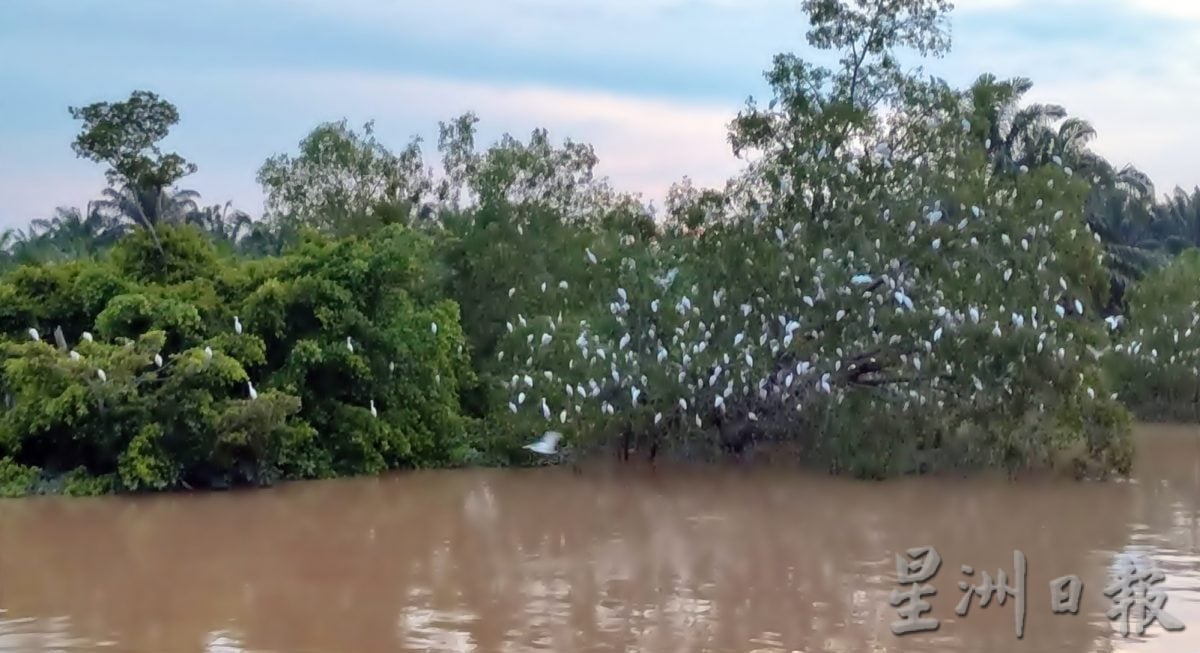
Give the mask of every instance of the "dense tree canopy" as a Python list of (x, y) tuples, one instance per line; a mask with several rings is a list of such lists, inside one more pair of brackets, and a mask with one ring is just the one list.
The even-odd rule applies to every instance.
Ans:
[(430, 465), (534, 460), (520, 445), (548, 430), (561, 431), (567, 457), (614, 445), (621, 454), (695, 456), (773, 452), (868, 477), (949, 467), (1060, 467), (1080, 475), (1123, 473), (1130, 465), (1129, 408), (1142, 417), (1195, 418), (1200, 400), (1196, 284), (1200, 189), (1157, 200), (1150, 179), (1131, 166), (1113, 164), (1088, 149), (1095, 129), (1060, 106), (1024, 103), (1031, 81), (983, 75), (961, 90), (901, 66), (899, 49), (940, 57), (949, 51), (948, 1), (806, 0), (810, 44), (838, 55), (832, 69), (783, 53), (765, 73), (772, 92), (764, 105), (752, 98), (730, 124), (729, 142), (746, 167), (721, 188), (697, 188), (686, 178), (672, 189), (661, 212), (596, 177), (597, 153), (583, 142), (555, 143), (544, 129), (479, 148), (472, 113), (440, 125), (440, 167), (430, 167), (416, 140), (395, 154), (376, 138), (371, 123), (355, 131), (345, 121), (318, 125), (293, 153), (270, 157), (258, 171), (268, 208), (260, 221), (229, 205), (201, 206), (199, 195), (174, 185), (195, 166), (157, 146), (180, 117), (173, 106), (148, 92), (71, 111), (84, 125), (75, 151), (107, 165), (111, 189), (84, 210), (66, 209), (4, 237), (0, 301), (5, 409), (0, 416), (0, 478), (6, 492), (132, 490), (222, 486)]

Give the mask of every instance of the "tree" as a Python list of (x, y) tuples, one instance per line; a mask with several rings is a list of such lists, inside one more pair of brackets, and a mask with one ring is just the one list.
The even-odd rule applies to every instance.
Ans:
[(358, 222), (370, 218), (380, 207), (402, 205), (418, 208), (432, 187), (428, 173), (424, 168), (418, 140), (414, 140), (399, 154), (394, 154), (375, 138), (373, 123), (366, 123), (360, 135), (343, 121), (320, 125), (301, 141), (299, 155), (280, 154), (267, 160), (260, 168), (258, 178), (266, 196), (267, 218), (275, 222), (315, 228), (326, 233), (349, 233), (359, 228)]
[(246, 212), (234, 209), (230, 201), (223, 205), (214, 205), (190, 212), (184, 219), (185, 222), (195, 225), (219, 243), (225, 243), (236, 246), (250, 231), (253, 225), (253, 219)]
[(1181, 188), (1176, 188), (1174, 192), (1155, 208), (1155, 216), (1159, 223), (1160, 232), (1167, 236), (1167, 246), (1175, 253), (1187, 247), (1200, 247), (1200, 186), (1189, 193)]
[(502, 379), (515, 429), (561, 428), (577, 448), (618, 436), (649, 438), (649, 448), (712, 446), (735, 452), (760, 439), (793, 442), (834, 469), (873, 475), (951, 464), (1019, 466), (1053, 462), (1067, 451), (1077, 473), (1125, 472), (1130, 460), (1127, 413), (1104, 392), (1104, 378), (1087, 348), (1103, 345), (1097, 310), (1107, 298), (1107, 276), (1081, 210), (1089, 186), (1057, 163), (995, 174), (984, 147), (990, 126), (970, 112), (970, 94), (899, 72), (891, 52), (902, 44), (937, 52), (944, 42), (938, 3), (863, 3), (809, 2), (815, 45), (843, 47), (841, 68), (830, 71), (782, 54), (768, 73), (774, 95), (765, 110), (751, 102), (730, 129), (735, 152), (756, 155), (722, 193), (678, 193), (672, 211), (693, 221), (687, 230), (677, 221), (658, 233), (587, 231), (543, 244), (575, 269), (529, 268), (508, 293), (515, 305), (495, 357), (510, 363)]
[(119, 188), (107, 188), (102, 191), (102, 199), (95, 202), (98, 208), (108, 213), (112, 219), (129, 222), (133, 225), (152, 228), (164, 224), (177, 224), (185, 221), (187, 217), (198, 210), (197, 201), (200, 197), (198, 192), (190, 190), (175, 190), (168, 188), (147, 189), (127, 184)]
[(1114, 346), (1106, 352), (1106, 364), (1123, 401), (1143, 420), (1200, 420), (1200, 316), (1200, 284), (1195, 283), (1200, 273), (1200, 250), (1190, 248), (1164, 266), (1149, 273), (1130, 290), (1128, 301), (1128, 312), (1123, 319), (1114, 322)]
[(179, 120), (178, 111), (174, 105), (147, 91), (134, 91), (127, 100), (119, 102), (98, 102), (79, 108), (70, 106), (69, 111), (72, 117), (83, 122), (82, 129), (72, 146), (77, 156), (109, 165), (106, 175), (110, 185), (129, 189), (129, 193), (150, 198), (154, 201), (140, 200), (141, 213), (139, 217), (148, 227), (156, 224), (160, 217), (158, 199), (164, 191), (183, 177), (195, 172), (196, 166), (175, 153), (162, 153), (159, 144)]
[(75, 208), (59, 207), (51, 218), (32, 221), (31, 226), (41, 232), (39, 236), (44, 238), (65, 256), (74, 258), (94, 255), (114, 244), (124, 232), (124, 225), (103, 210), (103, 205), (98, 202), (89, 202), (85, 214)]

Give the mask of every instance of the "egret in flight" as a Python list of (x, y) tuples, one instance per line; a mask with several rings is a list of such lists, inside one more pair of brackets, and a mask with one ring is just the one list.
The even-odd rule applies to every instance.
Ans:
[(541, 439), (533, 443), (525, 445), (523, 448), (543, 455), (551, 455), (557, 453), (557, 445), (562, 436), (558, 431), (546, 431)]

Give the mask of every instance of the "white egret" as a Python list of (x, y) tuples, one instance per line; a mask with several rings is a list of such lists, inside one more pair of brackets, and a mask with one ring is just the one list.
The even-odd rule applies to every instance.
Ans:
[(557, 451), (557, 445), (562, 436), (558, 431), (546, 431), (540, 440), (523, 446), (523, 448), (542, 455), (554, 455)]
[(238, 316), (235, 315), (234, 320), (234, 329), (236, 334), (241, 335), (243, 332), (243, 328)]
[(248, 392), (250, 400), (255, 400), (258, 398), (258, 394), (251, 381), (247, 381)]
[(40, 342), (40, 336), (36, 328), (28, 328), (28, 332), (33, 341)]

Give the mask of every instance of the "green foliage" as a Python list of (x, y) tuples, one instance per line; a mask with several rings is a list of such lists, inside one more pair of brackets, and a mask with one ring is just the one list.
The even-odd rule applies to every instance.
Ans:
[(0, 497), (19, 497), (31, 492), (41, 473), (37, 468), (17, 463), (10, 456), (0, 457)]
[[(722, 188), (673, 187), (662, 216), (594, 176), (598, 156), (586, 143), (553, 143), (544, 129), (477, 149), (473, 113), (440, 125), (441, 175), (427, 169), (417, 140), (394, 153), (376, 139), (371, 122), (356, 132), (343, 121), (319, 125), (290, 153), (269, 158), (257, 173), (268, 201), (265, 222), (226, 206), (199, 207), (197, 194), (170, 187), (195, 167), (157, 147), (179, 116), (174, 107), (148, 92), (71, 111), (85, 126), (74, 147), (79, 155), (108, 163), (111, 188), (85, 212), (65, 210), (5, 239), (8, 271), (0, 280), (0, 392), (0, 489), (5, 493), (135, 491), (250, 485), (410, 467), (529, 462), (520, 445), (548, 429), (562, 429), (568, 457), (611, 446), (708, 457), (786, 450), (838, 473), (877, 477), (947, 468), (1059, 468), (1081, 477), (1128, 472), (1132, 455), (1128, 403), (1144, 418), (1200, 416), (1199, 253), (1189, 251), (1165, 268), (1168, 256), (1200, 242), (1200, 191), (1155, 203), (1150, 181), (1132, 166), (1116, 167), (1088, 149), (1096, 130), (1056, 105), (1022, 103), (1031, 81), (982, 75), (965, 90), (900, 69), (898, 48), (940, 57), (949, 47), (946, 0), (805, 0), (811, 45), (838, 54), (833, 69), (781, 53), (766, 74), (772, 94), (765, 107), (751, 99), (732, 122), (728, 141), (747, 167)], [(74, 350), (53, 345), (58, 326)]]
[[(1053, 464), (1064, 451), (1079, 450), (1089, 474), (1127, 471), (1128, 421), (1109, 394), (1092, 352), (1105, 343), (1099, 312), (1109, 297), (1101, 250), (1080, 211), (1090, 186), (1057, 161), (998, 170), (988, 159), (987, 118), (979, 116), (970, 94), (901, 74), (891, 64), (890, 49), (901, 42), (939, 48), (939, 36), (915, 34), (936, 25), (936, 3), (912, 3), (911, 9), (867, 18), (833, 8), (813, 15), (816, 31), (828, 20), (825, 45), (848, 46), (834, 37), (859, 18), (878, 25), (882, 39), (834, 72), (782, 55), (768, 76), (775, 94), (765, 109), (752, 102), (734, 123), (730, 142), (753, 163), (721, 192), (680, 188), (672, 197), (669, 223), (657, 228), (615, 203), (586, 214), (566, 210), (581, 193), (560, 192), (548, 203), (538, 190), (487, 202), (449, 228), (461, 253), (450, 259), (455, 297), (480, 315), (469, 321), (486, 370), (504, 386), (512, 432), (560, 429), (576, 450), (648, 433), (653, 449), (742, 451), (756, 442), (791, 442), (834, 470), (876, 476), (950, 465), (1023, 467)], [(502, 333), (491, 310), (509, 313)]]
[[(146, 233), (131, 234), (106, 261), (23, 267), (0, 279), (0, 295), (8, 298), (3, 347), (3, 389), (10, 403), (0, 418), (0, 455), (6, 458), (6, 489), (78, 493), (268, 484), (280, 479), (375, 472), (402, 467), (457, 464), (468, 455), (467, 436), (472, 427), (459, 408), (459, 386), (474, 383), (455, 304), (436, 296), (429, 239), (398, 225), (364, 239), (310, 239), (290, 255), (265, 262), (222, 258), (193, 227), (167, 227), (160, 230), (162, 248), (153, 247)], [(69, 353), (25, 333), (32, 323), (47, 334), (60, 324), (74, 346)], [(50, 482), (25, 482), (40, 474)]]
[(1114, 337), (1115, 344), (1106, 359), (1106, 366), (1117, 384), (1121, 397), (1141, 419), (1200, 421), (1200, 315), (1197, 311), (1200, 305), (1200, 250), (1191, 249), (1184, 252), (1169, 265), (1149, 274), (1131, 289), (1127, 298), (1128, 310)]
[(378, 222), (369, 218), (375, 211), (419, 198), (429, 187), (418, 145), (415, 141), (399, 155), (393, 154), (375, 139), (371, 122), (365, 125), (361, 134), (350, 128), (344, 121), (319, 125), (300, 144), (298, 156), (279, 155), (266, 161), (259, 171), (258, 178), (265, 191), (269, 215), (279, 223), (292, 227), (303, 226), (341, 235), (353, 233), (354, 221)]
[(135, 232), (122, 241), (112, 254), (112, 262), (116, 270), (124, 277), (138, 282), (166, 284), (178, 283), (198, 278), (210, 278), (217, 267), (216, 254), (210, 242), (194, 229), (171, 226), (166, 226), (157, 230), (157, 239), (148, 231)]
[(179, 121), (179, 114), (174, 105), (147, 91), (134, 91), (127, 100), (119, 102), (100, 102), (69, 110), (72, 117), (83, 122), (82, 130), (72, 145), (77, 155), (94, 161), (107, 163), (110, 167), (106, 173), (111, 184), (128, 184), (141, 189), (159, 189), (168, 187), (181, 178), (195, 171), (196, 167), (175, 153), (162, 154), (157, 144), (168, 135), (170, 128)]

